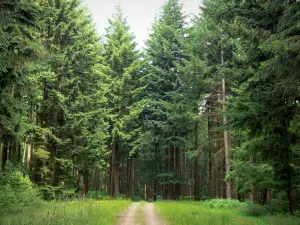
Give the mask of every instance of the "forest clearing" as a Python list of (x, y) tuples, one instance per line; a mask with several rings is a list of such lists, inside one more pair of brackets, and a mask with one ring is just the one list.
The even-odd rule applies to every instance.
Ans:
[(95, 224), (210, 225), (300, 225), (300, 0), (294, 0), (76, 0), (0, 0), (0, 224), (71, 224)]

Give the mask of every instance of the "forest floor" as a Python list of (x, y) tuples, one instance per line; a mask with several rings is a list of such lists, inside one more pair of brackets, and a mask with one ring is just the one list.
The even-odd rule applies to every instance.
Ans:
[(165, 225), (168, 223), (165, 223), (161, 220), (159, 216), (155, 210), (154, 205), (153, 203), (139, 202), (137, 203), (133, 203), (119, 218), (119, 220), (118, 225)]

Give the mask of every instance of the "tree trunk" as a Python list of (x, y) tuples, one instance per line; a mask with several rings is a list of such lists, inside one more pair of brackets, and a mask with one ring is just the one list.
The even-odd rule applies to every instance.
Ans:
[(88, 174), (85, 173), (83, 179), (83, 197), (87, 197), (88, 191)]
[(74, 192), (78, 193), (80, 189), (80, 175), (78, 169), (74, 168), (74, 174), (76, 181), (76, 191)]
[[(180, 151), (177, 147), (175, 150), (175, 164), (177, 176), (179, 177), (180, 173)], [(180, 194), (181, 196), (181, 187), (180, 182), (178, 179), (175, 184), (175, 199), (177, 199), (178, 201)]]
[(31, 143), (28, 143), (27, 159), (27, 169), (31, 171), (31, 158), (33, 147)]
[(288, 185), (287, 193), (289, 201), (289, 205), (290, 215), (294, 216), (296, 212), (295, 205), (295, 196), (293, 190), (292, 181), (292, 177), (291, 172), (292, 171), (288, 170), (287, 175), (288, 183), (287, 181)]
[(8, 142), (6, 138), (5, 136), (3, 145), (2, 158), (2, 169), (4, 169), (7, 161), (8, 159)]
[(109, 193), (112, 197), (114, 194), (114, 175), (115, 171), (114, 170), (115, 166), (114, 168), (115, 160), (115, 147), (114, 145), (112, 153), (110, 166), (109, 173)]
[(2, 165), (3, 161), (3, 159), (4, 145), (1, 141), (0, 146), (0, 173), (1, 173), (3, 169)]
[[(229, 174), (230, 170), (230, 156), (228, 144), (228, 133), (225, 127), (224, 132), (224, 140), (225, 158), (225, 162), (226, 174)], [(226, 97), (225, 82), (225, 78), (223, 78), (222, 81), (222, 87), (223, 105), (223, 110), (225, 113), (226, 109), (225, 103), (226, 101)], [(226, 198), (229, 199), (231, 198), (231, 185), (229, 181), (226, 181)], [(223, 116), (223, 122), (225, 126), (227, 123), (227, 117), (225, 116)]]
[(121, 181), (120, 192), (123, 194), (125, 194), (125, 171), (124, 167), (125, 169), (124, 162), (124, 158), (122, 155), (121, 166)]
[(215, 195), (214, 194), (214, 148), (212, 142), (212, 122), (210, 116), (208, 119), (208, 128), (209, 146), (209, 191), (210, 199), (213, 199)]
[(199, 143), (198, 126), (198, 122), (195, 123), (194, 134), (194, 141), (196, 154), (195, 163), (195, 189), (194, 200), (197, 201), (199, 200), (200, 196), (200, 177), (199, 160)]
[(113, 194), (114, 198), (114, 199), (118, 199), (119, 197), (119, 165), (120, 164), (116, 163), (114, 165), (114, 196)]
[[(168, 159), (168, 172), (171, 172), (171, 146), (169, 146), (168, 151), (168, 155), (167, 153)], [(170, 180), (168, 177), (168, 189), (167, 187), (168, 195), (168, 199), (170, 199), (172, 194), (172, 186), (170, 182)]]

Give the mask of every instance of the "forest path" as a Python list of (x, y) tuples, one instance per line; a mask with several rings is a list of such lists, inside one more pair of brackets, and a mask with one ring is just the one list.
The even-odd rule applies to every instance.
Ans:
[(157, 213), (154, 208), (154, 204), (152, 203), (133, 203), (125, 212), (122, 216), (119, 217), (119, 221), (116, 225), (168, 225), (162, 221)]

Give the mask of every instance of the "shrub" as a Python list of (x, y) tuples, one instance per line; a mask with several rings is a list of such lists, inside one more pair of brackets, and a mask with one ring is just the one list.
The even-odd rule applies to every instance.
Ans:
[(87, 196), (88, 198), (92, 198), (96, 200), (110, 200), (112, 199), (111, 195), (110, 197), (106, 191), (89, 191)]
[(281, 213), (285, 213), (289, 212), (289, 202), (287, 200), (283, 200), (273, 199), (270, 201), (270, 205), (268, 209), (269, 210), (271, 214)]
[(139, 201), (143, 200), (143, 197), (139, 195), (133, 195), (131, 199), (131, 200), (136, 202)]
[(0, 175), (0, 214), (6, 212), (15, 212), (21, 210), (25, 206), (32, 203), (39, 201), (38, 192), (31, 182), (28, 176), (24, 176), (21, 171), (15, 170), (8, 170), (8, 171)]
[(267, 210), (265, 206), (262, 206), (257, 204), (253, 204), (251, 205), (245, 209), (245, 212), (247, 216), (250, 216), (259, 217), (263, 216), (267, 214)]
[(73, 198), (77, 197), (77, 196), (74, 189), (65, 189), (64, 187), (58, 186), (56, 187), (48, 185), (44, 185), (46, 186), (40, 186), (39, 189), (43, 199), (48, 201), (56, 199), (59, 200), (73, 199)]
[(184, 196), (183, 200), (191, 201), (194, 200), (194, 196)]
[(232, 208), (247, 207), (248, 205), (248, 203), (237, 201), (239, 200), (229, 199), (213, 199), (211, 200), (206, 202), (209, 206), (211, 208)]

